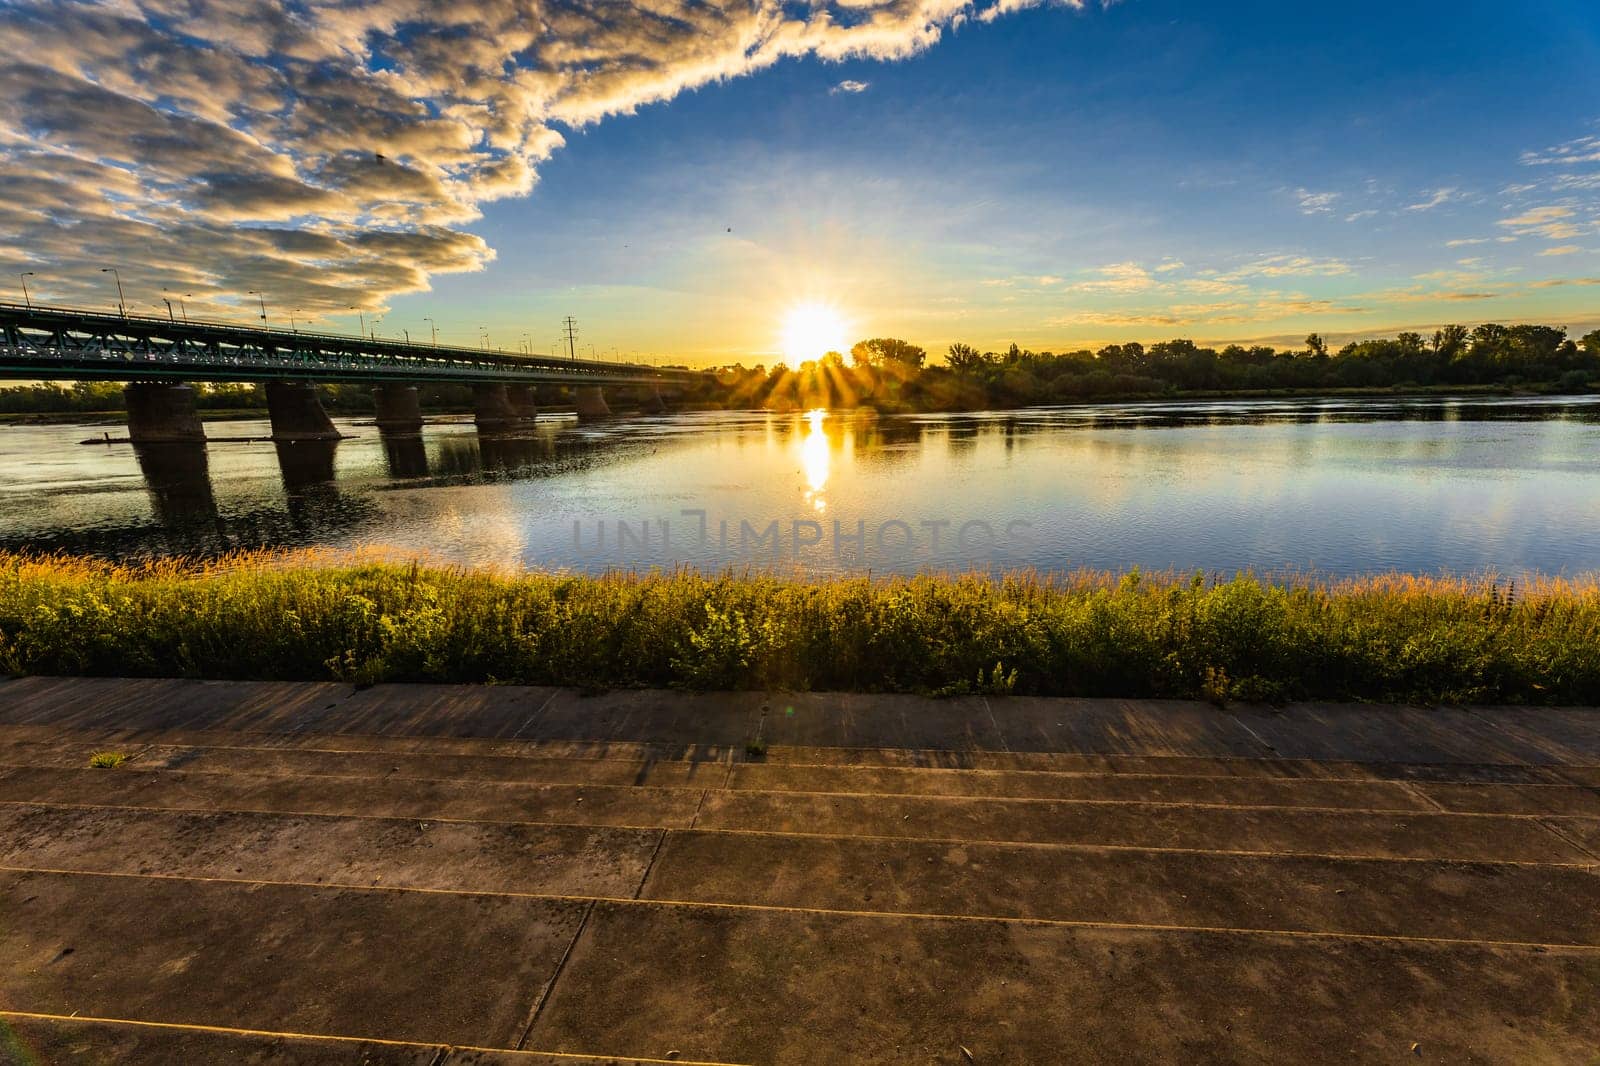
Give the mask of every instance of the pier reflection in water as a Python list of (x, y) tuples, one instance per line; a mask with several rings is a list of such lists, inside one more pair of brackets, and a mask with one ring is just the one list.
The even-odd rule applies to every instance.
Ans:
[[(950, 415), (878, 416), (870, 412), (693, 414), (584, 424), (557, 415), (512, 433), (480, 436), (469, 421), (429, 424), (421, 436), (382, 435), (371, 422), (340, 421), (345, 441), (271, 445), (266, 423), (212, 423), (209, 446), (77, 445), (104, 427), (0, 426), (0, 547), (92, 552), (114, 558), (176, 553), (206, 555), (241, 548), (383, 544), (462, 562), (591, 570), (690, 564), (704, 568), (767, 566), (817, 573), (995, 568), (1315, 568), (1326, 572), (1592, 570), (1600, 565), (1600, 402), (1474, 398), (1465, 400), (1271, 401), (1103, 405)], [(1020, 551), (985, 561), (952, 550), (956, 530), (975, 521), (1031, 523), (1032, 540)], [(776, 522), (788, 549), (795, 521), (822, 529), (823, 545), (774, 553), (758, 535)], [(909, 526), (917, 550), (907, 555), (876, 555), (875, 534), (886, 522)], [(848, 537), (864, 522), (871, 551), (842, 556), (830, 551), (835, 521)], [(744, 522), (756, 537), (749, 551), (738, 544)]]

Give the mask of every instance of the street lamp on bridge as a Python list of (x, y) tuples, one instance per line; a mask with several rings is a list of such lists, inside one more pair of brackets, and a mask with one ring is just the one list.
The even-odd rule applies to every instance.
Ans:
[(24, 297), (26, 306), (31, 310), (31, 298), (27, 288), (26, 277), (35, 275), (34, 271), (24, 271), (19, 273)]
[(435, 320), (430, 316), (424, 316), (423, 320), (429, 323), (432, 331), (432, 344), (436, 350), (438, 346), (437, 333), (437, 326)]
[(295, 317), (296, 313), (305, 311), (302, 309), (296, 308), (291, 310), (289, 314), (291, 322), (291, 328), (292, 332), (298, 332), (296, 319)]
[(120, 280), (120, 274), (116, 268), (112, 267), (101, 268), (101, 272), (108, 272), (113, 274), (116, 284), (118, 295), (118, 310), (120, 316), (126, 318), (127, 314), (123, 292)]
[(348, 309), (358, 311), (358, 316), (361, 325), (360, 336), (365, 337), (367, 333), (364, 317), (364, 312), (355, 305), (350, 305)]
[(265, 326), (268, 318), (264, 302), (264, 297), (261, 292), (254, 290), (249, 290), (247, 294), (253, 295), (257, 295), (260, 308), (260, 318)]

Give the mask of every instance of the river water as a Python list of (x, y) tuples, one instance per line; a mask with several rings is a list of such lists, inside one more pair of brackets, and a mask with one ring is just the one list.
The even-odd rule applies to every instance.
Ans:
[(620, 420), (585, 426), (558, 415), (515, 437), (480, 440), (470, 423), (430, 425), (421, 439), (384, 441), (370, 422), (339, 421), (350, 438), (331, 446), (218, 439), (265, 437), (266, 422), (208, 423), (208, 447), (147, 449), (79, 442), (119, 428), (102, 426), (0, 426), (0, 548), (73, 551), (121, 559), (255, 547), (382, 546), (458, 563), (595, 571), (682, 565), (713, 569), (757, 567), (811, 573), (1093, 568), (1309, 570), (1337, 576), (1376, 572), (1576, 574), (1600, 569), (1600, 401), (1477, 399), (1248, 401), (1077, 406), (976, 414), (891, 417), (841, 413), (720, 413)]

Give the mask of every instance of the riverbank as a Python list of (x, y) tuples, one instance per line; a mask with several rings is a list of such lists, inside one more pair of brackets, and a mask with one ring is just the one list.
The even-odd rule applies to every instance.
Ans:
[(0, 672), (290, 680), (485, 682), (582, 686), (1158, 697), (1262, 701), (1313, 699), (1461, 703), (1600, 704), (1600, 586), (1592, 580), (1542, 580), (1526, 585), (1397, 575), (1328, 583), (1306, 580), (1275, 584), (1245, 574), (1226, 581), (1089, 573), (1056, 576), (803, 579), (678, 573), (592, 577), (481, 571), (406, 563), (265, 554), (234, 556), (215, 564), (124, 567), (88, 560), (0, 555)]

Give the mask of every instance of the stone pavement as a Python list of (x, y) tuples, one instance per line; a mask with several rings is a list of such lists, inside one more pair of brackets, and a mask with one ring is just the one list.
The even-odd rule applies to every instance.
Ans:
[[(25, 678), (0, 681), (0, 1062), (496, 1064), (618, 1063), (1509, 1062), (1600, 1062), (1600, 710), (1296, 705), (1277, 710), (1156, 701), (579, 691), (537, 688)], [(128, 756), (120, 768), (89, 768), (100, 750)]]

